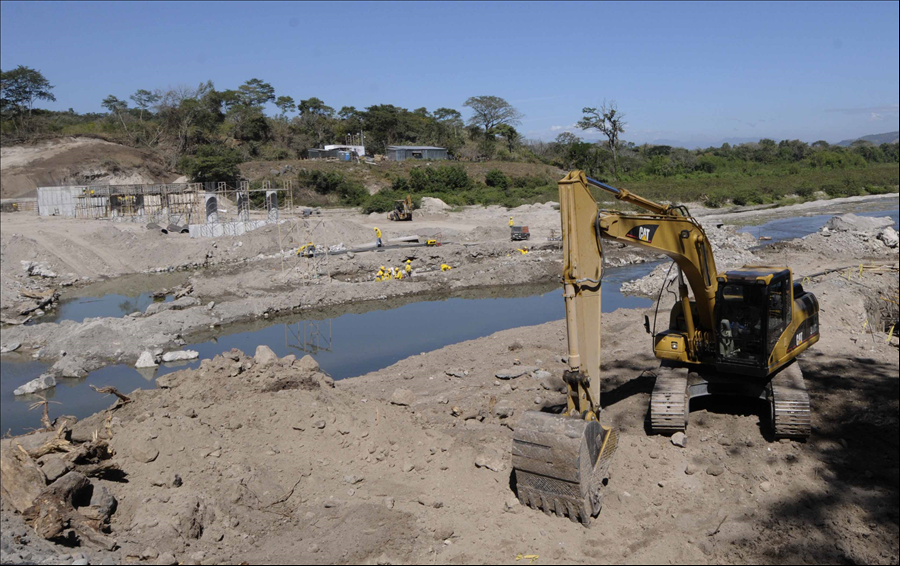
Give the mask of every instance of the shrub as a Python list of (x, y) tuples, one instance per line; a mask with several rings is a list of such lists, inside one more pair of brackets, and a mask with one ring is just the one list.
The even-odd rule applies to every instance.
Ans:
[(347, 179), (343, 174), (336, 172), (325, 172), (314, 170), (312, 171), (302, 171), (298, 176), (298, 180), (301, 186), (311, 188), (317, 193), (323, 195), (336, 195), (342, 205), (359, 206), (368, 199), (369, 194), (360, 182)]
[(503, 172), (497, 169), (492, 169), (485, 175), (485, 184), (490, 187), (499, 188), (505, 190), (509, 187), (511, 181)]
[(796, 195), (804, 199), (809, 199), (814, 195), (815, 191), (814, 187), (808, 184), (804, 183), (797, 187), (794, 191)]

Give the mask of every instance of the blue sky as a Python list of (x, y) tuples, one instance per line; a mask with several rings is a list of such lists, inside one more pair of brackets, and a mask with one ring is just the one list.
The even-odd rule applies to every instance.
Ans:
[(334, 108), (389, 103), (409, 108), (461, 107), (469, 96), (487, 94), (505, 97), (526, 115), (518, 129), (530, 138), (551, 139), (566, 129), (591, 139), (573, 127), (584, 106), (597, 106), (605, 99), (616, 100), (629, 125), (623, 139), (639, 143), (670, 139), (693, 146), (764, 137), (836, 141), (898, 129), (900, 90), (900, 11), (898, 2), (798, 3), (411, 3), (181, 3), (1, 2), (0, 11), (0, 68), (9, 69), (21, 64), (40, 69), (56, 88), (57, 103), (41, 104), (47, 108), (101, 111), (100, 102), (109, 93), (125, 99), (138, 88), (153, 89), (212, 80), (218, 89), (235, 88), (249, 78), (261, 78), (296, 100), (317, 96)]

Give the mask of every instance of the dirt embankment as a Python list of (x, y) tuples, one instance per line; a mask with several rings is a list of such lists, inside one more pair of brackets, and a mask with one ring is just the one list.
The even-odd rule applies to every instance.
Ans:
[(160, 159), (148, 150), (129, 147), (99, 139), (78, 137), (61, 139), (0, 148), (0, 176), (2, 180), (1, 198), (34, 197), (38, 186), (93, 184), (131, 184), (172, 182), (178, 175), (167, 169)]
[[(603, 420), (619, 429), (620, 440), (601, 516), (591, 529), (517, 505), (508, 452), (516, 422), (524, 411), (558, 404), (566, 332), (562, 321), (510, 330), (409, 358), (378, 372), (332, 384), (311, 358), (278, 358), (262, 347), (254, 357), (235, 351), (202, 362), (201, 367), (164, 376), (156, 390), (135, 392), (130, 403), (71, 425), (71, 443), (108, 442), (119, 477), (91, 479), (95, 491), (104, 488), (119, 502), (106, 536), (117, 544), (112, 552), (81, 546), (91, 560), (201, 563), (437, 563), (512, 563), (518, 555), (538, 555), (536, 562), (712, 563), (896, 563), (898, 559), (898, 360), (896, 347), (862, 329), (869, 294), (897, 292), (896, 273), (865, 272), (862, 277), (820, 276), (806, 283), (822, 303), (822, 340), (801, 358), (812, 398), (814, 431), (808, 442), (770, 441), (766, 404), (743, 400), (706, 400), (693, 406), (684, 449), (644, 431), (655, 361), (641, 323), (643, 311), (621, 310), (604, 316)], [(46, 552), (31, 536), (8, 544), (7, 556)], [(526, 368), (521, 377), (499, 381), (494, 375), (505, 368)], [(4, 524), (21, 525), (21, 517), (4, 506)], [(50, 470), (59, 454), (40, 457), (42, 470)]]

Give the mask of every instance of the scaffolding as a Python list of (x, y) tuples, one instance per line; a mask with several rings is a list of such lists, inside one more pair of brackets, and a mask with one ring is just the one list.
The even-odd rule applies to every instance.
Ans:
[[(293, 215), (291, 180), (281, 182), (281, 187), (276, 188), (266, 181), (261, 189), (251, 189), (249, 181), (156, 184), (104, 185), (38, 187), (37, 210), (40, 216), (60, 216), (84, 219), (107, 219), (115, 221), (156, 222), (164, 225), (173, 223), (185, 225), (224, 222), (248, 222), (252, 220), (276, 221), (281, 214)], [(287, 193), (287, 199), (279, 198), (278, 193)], [(287, 206), (278, 203), (283, 200)]]

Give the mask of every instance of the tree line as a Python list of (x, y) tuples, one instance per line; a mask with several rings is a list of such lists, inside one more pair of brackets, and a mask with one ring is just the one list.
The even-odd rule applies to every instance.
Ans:
[[(8, 144), (35, 137), (57, 134), (107, 134), (126, 144), (158, 149), (172, 168), (180, 167), (184, 159), (203, 153), (216, 153), (245, 160), (275, 160), (305, 157), (309, 149), (333, 143), (364, 142), (369, 154), (383, 154), (390, 145), (432, 145), (444, 147), (456, 158), (474, 160), (518, 158), (522, 138), (516, 129), (522, 114), (503, 98), (492, 96), (472, 96), (462, 106), (471, 109), (472, 117), (466, 121), (459, 110), (443, 107), (430, 111), (424, 107), (411, 110), (390, 104), (373, 105), (362, 109), (346, 105), (337, 110), (318, 97), (297, 100), (289, 95), (278, 95), (270, 83), (254, 77), (236, 88), (219, 90), (210, 80), (193, 87), (182, 86), (165, 89), (139, 89), (131, 95), (110, 94), (100, 102), (106, 114), (49, 111), (32, 108), (37, 100), (55, 101), (52, 85), (39, 71), (21, 66), (10, 71), (2, 71), (2, 92), (0, 98), (3, 141)], [(278, 111), (268, 116), (264, 108), (271, 103)]]
[[(255, 77), (232, 89), (218, 90), (210, 80), (195, 87), (182, 86), (163, 89), (139, 89), (130, 95), (110, 94), (100, 102), (106, 113), (78, 113), (71, 109), (63, 112), (34, 108), (38, 101), (55, 101), (54, 86), (37, 70), (22, 66), (0, 73), (0, 139), (4, 145), (41, 137), (60, 135), (99, 135), (133, 146), (150, 148), (163, 158), (167, 166), (200, 181), (235, 175), (239, 163), (251, 160), (277, 160), (307, 157), (307, 150), (331, 143), (364, 142), (369, 154), (383, 154), (390, 145), (433, 145), (447, 148), (453, 159), (540, 162), (566, 170), (581, 169), (596, 177), (619, 181), (679, 177), (774, 174), (795, 175), (807, 170), (862, 169), (869, 164), (898, 163), (898, 145), (857, 142), (846, 148), (820, 141), (810, 144), (797, 140), (773, 140), (692, 150), (664, 145), (636, 144), (621, 140), (627, 125), (615, 102), (584, 108), (577, 126), (581, 131), (601, 135), (602, 142), (587, 141), (572, 132), (564, 132), (551, 142), (525, 139), (516, 128), (524, 115), (507, 101), (497, 96), (472, 96), (461, 105), (472, 114), (466, 121), (459, 110), (443, 107), (430, 111), (424, 107), (411, 110), (390, 104), (380, 104), (358, 109), (352, 105), (335, 109), (317, 96), (298, 100), (288, 94), (277, 93), (271, 84)], [(277, 110), (273, 113), (264, 111), (270, 103)]]

